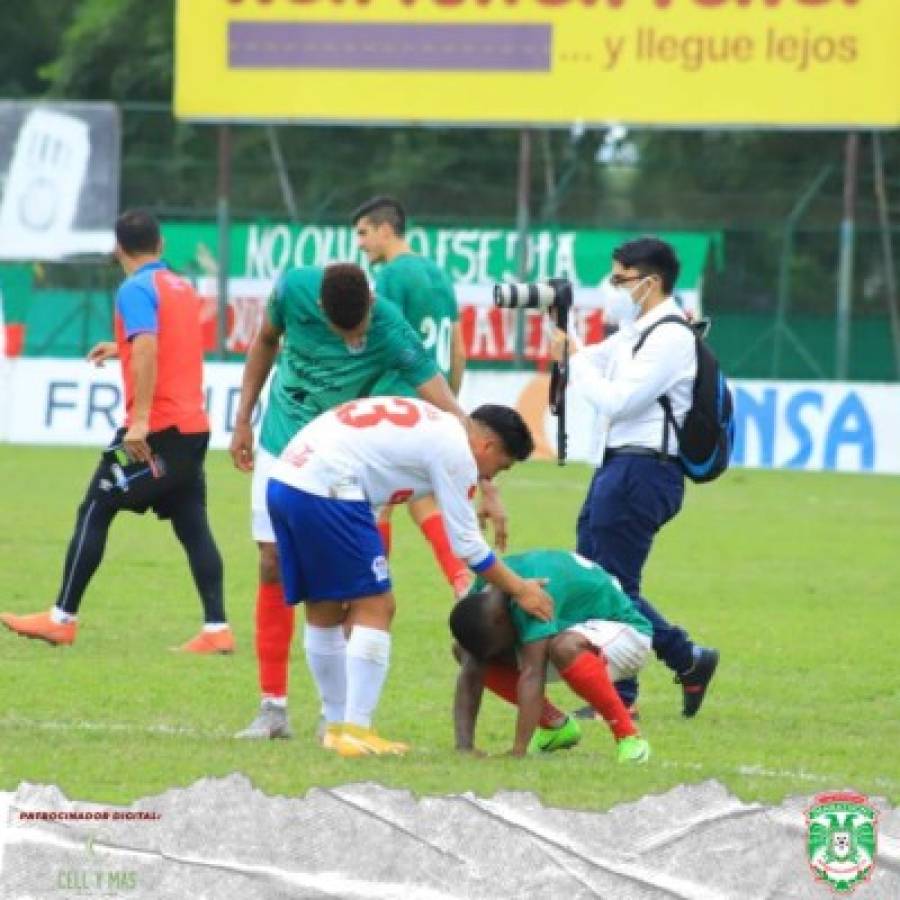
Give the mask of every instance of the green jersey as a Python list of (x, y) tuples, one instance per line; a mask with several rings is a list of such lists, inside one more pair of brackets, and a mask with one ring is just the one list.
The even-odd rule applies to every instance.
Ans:
[(278, 456), (298, 430), (322, 413), (346, 401), (372, 395), (376, 383), (388, 373), (399, 372), (410, 385), (417, 386), (437, 375), (437, 367), (410, 326), (394, 305), (377, 295), (363, 350), (351, 352), (342, 338), (331, 330), (318, 303), (324, 269), (302, 266), (287, 272), (278, 283), (267, 305), (267, 315), (273, 326), (284, 333), (283, 345), (271, 387), (260, 438), (260, 445), (271, 454)]
[[(380, 267), (376, 274), (376, 292), (394, 302), (418, 335), (445, 378), (449, 378), (452, 363), (453, 327), (459, 317), (455, 294), (451, 281), (433, 261), (412, 252), (401, 254)], [(380, 382), (373, 393), (395, 395), (415, 395), (414, 386), (399, 373)]]
[[(504, 557), (504, 562), (517, 574), (524, 578), (549, 578), (544, 588), (554, 601), (554, 617), (547, 623), (528, 615), (514, 602), (510, 603), (511, 615), (520, 645), (555, 636), (578, 624), (597, 619), (625, 623), (646, 636), (652, 636), (652, 627), (649, 621), (636, 610), (631, 600), (619, 587), (616, 581), (600, 567), (575, 553), (565, 551), (535, 550)], [(480, 590), (485, 586), (482, 581), (480, 588), (477, 582), (474, 589)]]

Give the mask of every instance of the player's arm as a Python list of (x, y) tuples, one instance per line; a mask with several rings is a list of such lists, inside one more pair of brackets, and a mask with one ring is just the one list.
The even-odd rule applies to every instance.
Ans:
[(416, 390), (421, 398), (442, 410), (455, 415), (463, 421), (467, 418), (466, 414), (458, 404), (454, 393), (447, 381), (442, 374), (438, 373), (424, 382), (417, 385)]
[(158, 298), (152, 288), (129, 279), (120, 289), (116, 298), (116, 307), (121, 318), (126, 337), (131, 343), (130, 373), (133, 389), (133, 400), (129, 418), (130, 424), (123, 438), (123, 443), (130, 456), (136, 460), (149, 461), (152, 454), (146, 439), (150, 430), (150, 416), (157, 375)]
[(98, 367), (103, 367), (105, 361), (118, 357), (118, 349), (117, 344), (113, 341), (101, 341), (94, 345), (86, 356), (87, 361)]
[(543, 704), (549, 643), (549, 638), (523, 644), (519, 651), (519, 664), (520, 670), (517, 691), (518, 712), (514, 745), (512, 751), (512, 756), (524, 756), (532, 736), (539, 723)]
[(461, 446), (450, 446), (448, 441), (448, 446), (436, 447), (429, 466), (431, 482), (435, 496), (443, 514), (449, 539), (456, 555), (468, 564), (470, 568), (504, 593), (511, 596), (524, 611), (543, 621), (548, 621), (553, 615), (553, 601), (543, 588), (540, 580), (522, 578), (499, 559), (487, 544), (481, 534), (475, 514), (469, 501), (469, 489), (478, 475), (474, 462)]
[(485, 528), (488, 521), (493, 522), (494, 538), (494, 546), (502, 552), (506, 551), (508, 539), (508, 517), (497, 486), (490, 479), (482, 478), (479, 482), (481, 493), (481, 498), (478, 509), (478, 517), (481, 527)]
[(460, 668), (458, 674), (454, 699), (454, 729), (456, 750), (463, 752), (474, 752), (474, 736), (483, 690), (484, 665), (479, 663), (469, 654), (460, 648), (459, 653)]
[(131, 413), (131, 423), (123, 438), (123, 443), (130, 456), (136, 460), (149, 461), (152, 453), (146, 439), (150, 431), (150, 414), (157, 376), (157, 351), (158, 343), (156, 333), (137, 333), (131, 341), (132, 347), (130, 366), (134, 395)]
[(449, 385), (454, 395), (458, 397), (461, 386), (466, 362), (466, 354), (461, 325), (458, 321), (453, 323), (451, 353), (451, 366), (449, 376)]
[(261, 327), (248, 352), (242, 376), (240, 399), (236, 415), (234, 429), (229, 449), (234, 465), (242, 471), (250, 471), (253, 467), (253, 449), (252, 414), (279, 352), (283, 330), (275, 325), (265, 316)]
[(542, 621), (549, 621), (553, 616), (554, 609), (553, 600), (543, 587), (547, 579), (522, 578), (497, 557), (493, 557), (493, 562), (489, 567), (478, 569), (478, 574), (487, 582), (497, 587), (504, 593), (510, 596), (528, 614)]

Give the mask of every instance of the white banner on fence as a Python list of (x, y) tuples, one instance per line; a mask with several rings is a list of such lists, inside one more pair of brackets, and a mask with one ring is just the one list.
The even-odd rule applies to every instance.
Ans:
[[(900, 473), (900, 384), (752, 381), (734, 381), (737, 433), (734, 464), (759, 468), (785, 468), (855, 472)], [(79, 360), (11, 359), (0, 373), (0, 439), (18, 443), (103, 445), (123, 417), (121, 383), (117, 366), (96, 369)], [(486, 401), (518, 406), (535, 432), (539, 456), (550, 457), (555, 451), (556, 422), (547, 409), (547, 376), (528, 372), (468, 372), (460, 399), (468, 410)], [(242, 365), (210, 362), (206, 368), (207, 403), (212, 423), (212, 446), (220, 448), (228, 445), (237, 406)], [(573, 390), (569, 405), (569, 457), (573, 460), (588, 460), (592, 415), (589, 406)]]

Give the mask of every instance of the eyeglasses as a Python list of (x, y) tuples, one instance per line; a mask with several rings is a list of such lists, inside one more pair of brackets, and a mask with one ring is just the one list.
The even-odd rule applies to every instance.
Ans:
[(641, 280), (650, 276), (640, 274), (632, 276), (627, 276), (614, 275), (610, 276), (610, 284), (616, 287), (622, 286), (629, 283)]

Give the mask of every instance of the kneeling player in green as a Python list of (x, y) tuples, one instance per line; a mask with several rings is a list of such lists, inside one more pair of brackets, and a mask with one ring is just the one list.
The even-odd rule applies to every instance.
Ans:
[(571, 689), (601, 713), (616, 740), (618, 760), (625, 763), (644, 763), (649, 757), (649, 744), (640, 736), (628, 711), (616, 693), (613, 682), (635, 675), (645, 663), (651, 649), (652, 628), (605, 570), (574, 553), (564, 551), (538, 550), (505, 557), (506, 564), (519, 576), (549, 579), (544, 588), (554, 600), (554, 617), (545, 623), (523, 612), (502, 593), (478, 580), (473, 592), (455, 606), (450, 617), (450, 628), (464, 653), (457, 683), (454, 711), (457, 750), (471, 750), (486, 668), (505, 664), (518, 680), (515, 698), (518, 708), (513, 755), (571, 746), (579, 740), (576, 723), (569, 718), (558, 730), (539, 728), (549, 664)]

